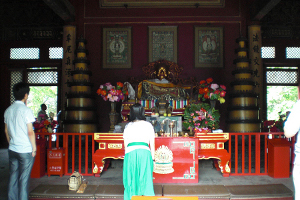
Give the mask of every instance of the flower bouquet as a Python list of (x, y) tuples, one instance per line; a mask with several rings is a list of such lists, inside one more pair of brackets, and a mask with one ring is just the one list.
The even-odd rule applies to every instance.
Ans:
[(209, 100), (218, 100), (221, 104), (225, 102), (225, 100), (224, 98), (226, 94), (226, 86), (222, 85), (219, 85), (215, 83), (213, 83), (213, 79), (211, 78), (209, 78), (205, 80), (201, 80), (199, 83), (199, 91), (198, 98), (204, 100), (202, 101)]
[(199, 103), (197, 104), (192, 104), (186, 107), (183, 117), (184, 117), (183, 125), (186, 129), (197, 132), (206, 132), (206, 133), (211, 131), (211, 129), (215, 129), (219, 128), (219, 122), (220, 116), (219, 111), (214, 108), (211, 107), (210, 104), (206, 103)]
[(106, 101), (108, 100), (112, 102), (118, 102), (122, 100), (123, 101), (128, 94), (128, 92), (124, 87), (123, 83), (119, 82), (118, 81), (116, 86), (114, 86), (109, 82), (102, 85), (98, 88), (97, 93), (99, 95)]
[(268, 120), (264, 121), (263, 125), (263, 129), (264, 131), (273, 132), (281, 132), (285, 131), (283, 129), (284, 123), (287, 118), (288, 113), (287, 115), (280, 115), (280, 112), (279, 114), (279, 120), (275, 121), (276, 120)]
[(43, 120), (42, 119), (40, 123), (37, 119), (33, 124), (33, 128), (34, 127), (36, 133), (53, 133), (54, 128), (55, 128), (58, 123), (56, 120), (48, 121), (50, 120), (44, 119)]

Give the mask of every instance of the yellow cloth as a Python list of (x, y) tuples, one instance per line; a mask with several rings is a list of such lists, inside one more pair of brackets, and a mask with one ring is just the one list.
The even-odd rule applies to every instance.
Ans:
[[(138, 86), (138, 99), (140, 99), (142, 97), (143, 83), (146, 82), (151, 85), (156, 86), (163, 89), (166, 88), (172, 88), (185, 89), (189, 89), (192, 87), (188, 86), (182, 86), (176, 85), (172, 83), (158, 83), (146, 80), (145, 80), (141, 82), (140, 82)], [(163, 92), (162, 90), (159, 92)]]

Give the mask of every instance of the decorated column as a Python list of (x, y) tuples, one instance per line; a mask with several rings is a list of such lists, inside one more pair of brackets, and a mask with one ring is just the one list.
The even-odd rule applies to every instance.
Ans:
[(251, 60), (250, 65), (250, 69), (252, 69), (253, 73), (252, 80), (256, 83), (256, 87), (254, 88), (254, 92), (259, 95), (258, 96), (258, 102), (257, 102), (260, 109), (261, 110), (259, 118), (260, 120), (265, 114), (265, 110), (261, 108), (263, 108), (263, 65), (261, 55), (262, 40), (261, 31), (261, 26), (257, 25), (252, 25), (248, 27), (249, 53), (249, 59)]
[(65, 110), (64, 110), (66, 103), (67, 100), (64, 95), (68, 93), (70, 88), (68, 87), (67, 83), (72, 81), (71, 71), (75, 70), (74, 69), (72, 61), (74, 60), (75, 54), (74, 54), (76, 46), (76, 28), (75, 26), (67, 25), (68, 26), (64, 26), (63, 41), (63, 50), (62, 71), (62, 85), (61, 89), (62, 93), (61, 108), (62, 108), (61, 119), (64, 120), (65, 118)]

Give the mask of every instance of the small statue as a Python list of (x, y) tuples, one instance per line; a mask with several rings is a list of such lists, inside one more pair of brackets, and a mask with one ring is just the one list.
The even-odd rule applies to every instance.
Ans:
[(170, 116), (172, 114), (173, 110), (173, 109), (170, 105), (169, 107), (169, 102), (166, 100), (160, 99), (156, 101), (155, 105), (156, 106), (152, 108), (152, 112), (157, 113), (161, 116)]

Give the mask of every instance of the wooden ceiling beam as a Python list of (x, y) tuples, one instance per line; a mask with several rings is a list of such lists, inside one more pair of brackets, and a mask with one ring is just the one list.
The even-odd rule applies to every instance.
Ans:
[(66, 22), (74, 22), (75, 20), (75, 10), (72, 4), (67, 0), (43, 0), (45, 4), (49, 6), (54, 12)]
[(270, 0), (269, 2), (256, 13), (252, 19), (254, 21), (259, 21), (273, 9), (281, 0)]

